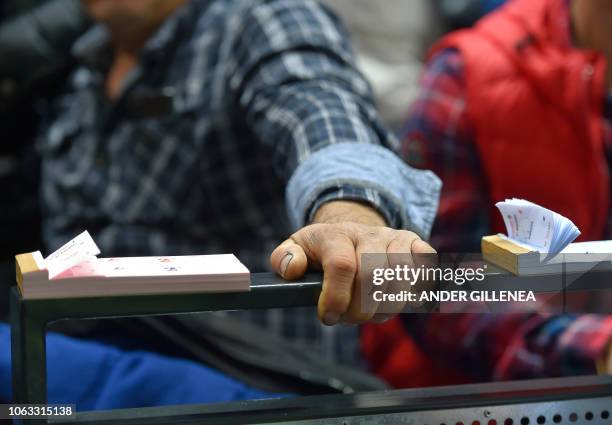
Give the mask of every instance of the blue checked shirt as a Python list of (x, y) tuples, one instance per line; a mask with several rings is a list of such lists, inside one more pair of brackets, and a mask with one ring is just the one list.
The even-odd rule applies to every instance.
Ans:
[[(233, 252), (254, 272), (269, 269), (267, 255), (293, 231), (307, 223), (321, 203), (338, 199), (360, 200), (375, 206), (394, 227), (408, 228), (427, 236), (434, 218), (440, 183), (434, 175), (405, 166), (391, 151), (399, 147), (394, 137), (380, 124), (367, 83), (355, 69), (348, 39), (334, 18), (313, 0), (193, 0), (166, 21), (142, 49), (137, 67), (128, 76), (117, 99), (109, 100), (104, 93), (105, 75), (112, 59), (108, 33), (98, 25), (76, 42), (73, 52), (82, 65), (73, 73), (65, 93), (51, 104), (50, 121), (38, 142), (43, 158), (44, 237), (51, 250), (87, 228), (106, 256), (190, 254)], [(325, 329), (319, 326), (311, 309), (303, 314), (294, 310), (253, 315), (249, 318), (280, 334), (307, 342), (331, 359), (357, 358), (356, 329)]]

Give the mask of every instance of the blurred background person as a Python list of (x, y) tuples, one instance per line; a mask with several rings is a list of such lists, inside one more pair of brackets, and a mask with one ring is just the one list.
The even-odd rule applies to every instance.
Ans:
[[(106, 255), (148, 255), (233, 252), (254, 272), (273, 269), (286, 278), (298, 278), (309, 265), (321, 265), (326, 275), (318, 312), (313, 309), (248, 313), (245, 318), (265, 331), (309, 348), (310, 357), (292, 350), (305, 366), (314, 357), (361, 367), (357, 327), (321, 327), (316, 318), (331, 326), (341, 321), (359, 322), (358, 305), (351, 300), (359, 259), (357, 249), (431, 250), (415, 233), (390, 228), (411, 228), (426, 237), (433, 220), (439, 182), (432, 174), (412, 169), (393, 153), (399, 143), (381, 122), (373, 104), (370, 86), (355, 69), (350, 45), (336, 18), (312, 1), (279, 2), (175, 0), (83, 0), (85, 7), (96, 23), (72, 45), (70, 52), (77, 64), (60, 93), (50, 99), (37, 145), (42, 158), (41, 192), (44, 241), (49, 252), (87, 227)], [(203, 344), (210, 333), (210, 318), (180, 317), (172, 321), (156, 321), (155, 333), (166, 325), (164, 335), (180, 333)], [(134, 330), (124, 320), (110, 329), (86, 329), (79, 335), (99, 337), (125, 347), (136, 348), (147, 338), (141, 328)], [(162, 351), (176, 348), (167, 339), (153, 338), (148, 348)], [(281, 349), (281, 344), (268, 344), (268, 356), (258, 356), (267, 363)], [(242, 330), (236, 333), (254, 340), (254, 333)], [(151, 320), (138, 323), (150, 329)], [(272, 250), (272, 268), (267, 257)]]
[[(569, 217), (582, 231), (581, 240), (612, 239), (610, 200), (610, 172), (612, 161), (612, 68), (608, 66), (612, 58), (612, 3), (606, 0), (515, 0), (478, 22), (474, 28), (451, 33), (433, 47), (421, 84), (419, 96), (413, 105), (404, 129), (403, 155), (414, 166), (432, 168), (444, 181), (440, 207), (432, 235), (432, 245), (441, 252), (480, 252), (481, 236), (505, 231), (495, 202), (512, 197), (524, 198)], [(441, 362), (464, 365), (466, 380), (512, 379), (589, 374), (600, 372), (611, 373), (609, 357), (612, 338), (612, 316), (572, 315), (552, 316), (515, 314), (511, 315), (435, 315), (402, 317), (407, 329), (415, 337), (420, 348)]]
[[(39, 200), (39, 159), (33, 145), (44, 104), (60, 92), (76, 62), (71, 53), (72, 43), (92, 25), (79, 0), (7, 0), (0, 3), (0, 129), (2, 136), (0, 147), (0, 235), (0, 392), (0, 402), (11, 403), (11, 358), (10, 327), (2, 321), (8, 320), (8, 290), (15, 282), (14, 253), (36, 250), (41, 246)], [(48, 395), (50, 403), (76, 403), (79, 410), (101, 410), (119, 408), (217, 402), (267, 397), (271, 395), (248, 387), (199, 362), (143, 351), (128, 351), (96, 342), (79, 340), (50, 332), (47, 339)]]

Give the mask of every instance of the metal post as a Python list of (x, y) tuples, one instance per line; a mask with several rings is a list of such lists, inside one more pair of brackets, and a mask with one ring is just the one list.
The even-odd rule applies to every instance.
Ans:
[[(11, 291), (10, 309), (11, 315), (11, 343), (13, 398), (14, 404), (42, 404), (47, 402), (46, 365), (46, 343), (45, 334), (46, 322), (39, 320), (37, 316), (27, 313), (27, 305), (21, 298), (18, 290), (15, 286)], [(16, 423), (25, 425), (39, 423), (41, 421), (29, 420), (21, 420)]]

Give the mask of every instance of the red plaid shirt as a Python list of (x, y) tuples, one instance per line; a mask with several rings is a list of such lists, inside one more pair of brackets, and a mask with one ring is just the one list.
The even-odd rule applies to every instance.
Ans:
[[(612, 316), (584, 315), (545, 316), (536, 314), (490, 315), (440, 315), (404, 315), (406, 327), (428, 355), (447, 363), (459, 365), (474, 379), (522, 379), (551, 376), (561, 376), (596, 373), (596, 360), (604, 355), (605, 349), (612, 340)], [(466, 113), (466, 94), (463, 59), (457, 50), (446, 50), (433, 57), (422, 79), (420, 94), (413, 106), (404, 130), (403, 155), (412, 165), (433, 170), (444, 182), (438, 217), (433, 230), (431, 242), (440, 252), (480, 252), (480, 238), (491, 231), (486, 212), (490, 206), (486, 182), (477, 152), (471, 124)], [(608, 160), (612, 159), (612, 95), (606, 103), (604, 120)], [(612, 226), (609, 225), (606, 237), (612, 239)]]

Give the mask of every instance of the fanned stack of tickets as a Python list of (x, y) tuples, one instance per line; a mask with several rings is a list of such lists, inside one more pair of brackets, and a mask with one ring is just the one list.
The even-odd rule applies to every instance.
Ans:
[(85, 231), (44, 259), (39, 251), (16, 256), (17, 279), (23, 298), (63, 298), (99, 296), (174, 293), (229, 292), (250, 291), (250, 271), (232, 254), (183, 256), (149, 257), (97, 258), (100, 251), (87, 231)]
[(542, 253), (546, 253), (551, 257), (559, 253), (579, 236), (580, 232), (571, 220), (555, 212), (528, 201), (514, 198), (496, 204), (502, 215), (506, 227), (508, 239), (517, 242)]
[(572, 243), (580, 234), (579, 229), (567, 218), (555, 212), (528, 201), (520, 199), (511, 199), (495, 204), (502, 214), (508, 235), (485, 236), (482, 240), (482, 251), (484, 259), (518, 275), (548, 274), (561, 272), (563, 264), (566, 272), (586, 271), (598, 266), (610, 267), (612, 263), (612, 241), (604, 241)]

